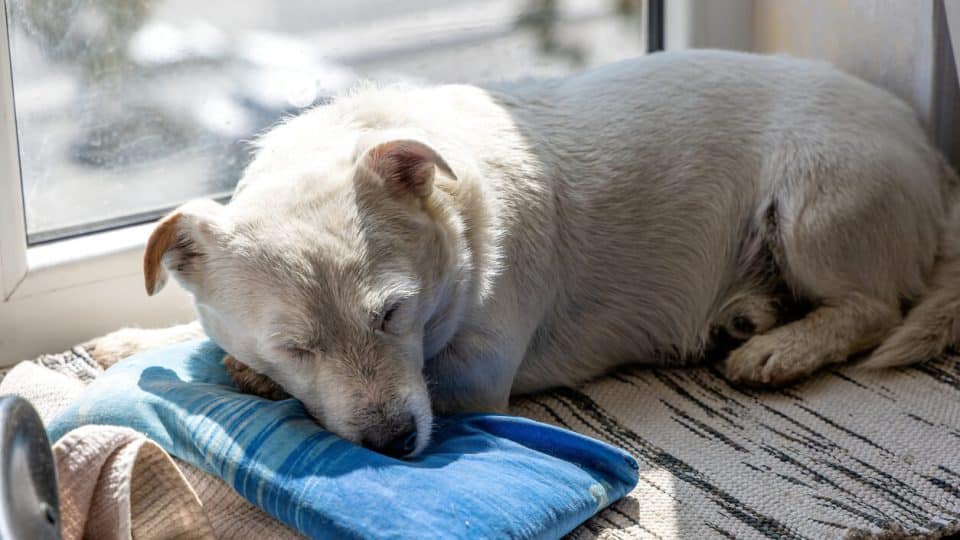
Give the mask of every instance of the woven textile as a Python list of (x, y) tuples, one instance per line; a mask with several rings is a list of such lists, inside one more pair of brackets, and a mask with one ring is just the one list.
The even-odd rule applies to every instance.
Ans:
[(79, 540), (83, 538), (136, 538), (140, 540), (188, 539), (205, 540), (215, 538), (199, 499), (172, 459), (161, 448), (141, 434), (129, 429), (103, 426), (82, 426), (61, 438), (53, 445), (59, 488), (63, 540)]
[[(960, 359), (950, 356), (912, 368), (877, 372), (859, 372), (848, 369), (826, 372), (803, 384), (780, 392), (747, 391), (730, 387), (714, 371), (702, 368), (669, 370), (629, 369), (576, 390), (560, 390), (514, 401), (513, 413), (572, 429), (629, 450), (641, 464), (640, 484), (631, 494), (579, 528), (572, 538), (749, 538), (936, 537), (960, 531)], [(216, 531), (256, 529), (261, 536), (275, 530), (266, 524), (261, 513), (228, 491), (226, 485), (191, 467), (180, 464), (203, 501)]]
[(640, 484), (631, 494), (574, 532), (575, 538), (805, 538), (937, 536), (960, 530), (960, 363), (954, 356), (915, 367), (886, 372), (831, 371), (797, 387), (778, 392), (756, 392), (732, 388), (718, 374), (708, 369), (627, 370), (576, 390), (562, 390), (516, 401), (512, 412), (547, 422), (553, 422), (631, 451), (641, 464)]

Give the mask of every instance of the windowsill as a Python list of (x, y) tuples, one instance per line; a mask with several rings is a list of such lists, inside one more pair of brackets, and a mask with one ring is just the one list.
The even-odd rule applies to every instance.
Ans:
[(56, 353), (95, 337), (125, 327), (157, 328), (188, 322), (195, 318), (188, 294), (173, 281), (158, 295), (150, 297), (145, 293), (142, 272), (143, 249), (154, 224), (144, 224), (41, 245), (26, 249), (27, 272), (7, 301), (0, 301), (0, 368), (45, 353)]
[(154, 225), (149, 223), (44, 244), (27, 249), (27, 274), (11, 294), (7, 301), (13, 301), (38, 294), (97, 282), (117, 277), (140, 274), (143, 249)]

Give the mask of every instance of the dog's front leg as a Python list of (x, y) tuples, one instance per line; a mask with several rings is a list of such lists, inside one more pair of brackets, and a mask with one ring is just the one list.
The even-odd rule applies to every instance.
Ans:
[(522, 350), (518, 353), (515, 348), (496, 343), (479, 334), (459, 336), (435, 357), (427, 361), (424, 370), (434, 411), (439, 414), (450, 414), (464, 412), (507, 412), (513, 379), (522, 356)]
[(188, 324), (158, 329), (124, 328), (85, 343), (81, 346), (104, 368), (108, 368), (117, 362), (134, 354), (141, 352), (182, 342), (206, 337), (199, 323), (194, 322)]
[(242, 392), (255, 395), (275, 401), (290, 398), (289, 394), (281, 387), (270, 378), (254, 371), (244, 364), (227, 354), (223, 359), (223, 363), (227, 371), (236, 385)]

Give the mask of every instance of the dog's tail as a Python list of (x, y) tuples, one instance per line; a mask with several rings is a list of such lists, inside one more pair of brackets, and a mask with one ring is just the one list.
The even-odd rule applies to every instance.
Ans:
[(960, 176), (941, 158), (945, 196), (951, 199), (948, 218), (942, 237), (939, 256), (935, 266), (929, 293), (910, 310), (901, 324), (887, 338), (860, 366), (866, 368), (881, 368), (907, 365), (921, 362), (934, 358), (951, 346), (960, 344)]

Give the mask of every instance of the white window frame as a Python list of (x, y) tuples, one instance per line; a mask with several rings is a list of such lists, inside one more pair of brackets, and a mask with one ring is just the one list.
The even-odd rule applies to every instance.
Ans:
[(61, 351), (90, 338), (127, 326), (157, 327), (190, 321), (193, 317), (189, 296), (173, 282), (157, 297), (148, 298), (144, 289), (141, 269), (142, 251), (153, 224), (135, 226), (29, 247), (27, 241), (14, 104), (14, 98), (5, 3), (0, 8), (0, 367), (44, 353)]
[[(189, 295), (172, 282), (156, 297), (147, 297), (142, 276), (142, 254), (152, 224), (132, 226), (28, 247), (24, 214), (5, 1), (1, 0), (0, 8), (0, 367), (44, 353), (58, 352), (89, 339), (123, 327), (161, 327), (191, 321), (194, 317)], [(711, 46), (734, 48), (749, 30), (749, 0), (712, 0), (706, 3), (687, 0), (667, 0), (664, 25), (668, 49)], [(725, 23), (712, 26), (708, 40), (697, 29), (718, 10), (725, 14)]]
[(0, 168), (0, 175), (4, 179), (0, 184), (0, 300), (5, 300), (10, 297), (27, 272), (25, 223), (20, 180), (20, 166), (13, 100), (12, 75), (8, 45), (6, 12), (4, 8), (0, 21), (0, 77)]

